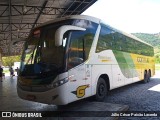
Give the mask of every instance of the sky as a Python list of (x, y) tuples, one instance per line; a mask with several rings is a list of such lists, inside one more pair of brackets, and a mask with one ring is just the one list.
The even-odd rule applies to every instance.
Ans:
[(104, 22), (109, 25), (115, 28), (123, 31), (129, 33), (138, 33), (136, 32), (145, 33), (159, 33), (160, 31), (160, 0), (96, 0), (98, 1), (94, 4), (83, 13), (84, 15), (88, 15), (93, 16), (99, 18)]

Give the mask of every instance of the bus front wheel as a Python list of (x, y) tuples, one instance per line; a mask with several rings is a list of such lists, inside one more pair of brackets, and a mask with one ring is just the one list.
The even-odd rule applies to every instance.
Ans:
[(105, 98), (107, 93), (107, 86), (105, 80), (103, 78), (99, 78), (98, 81), (96, 91), (96, 96), (95, 96), (97, 101), (104, 101)]

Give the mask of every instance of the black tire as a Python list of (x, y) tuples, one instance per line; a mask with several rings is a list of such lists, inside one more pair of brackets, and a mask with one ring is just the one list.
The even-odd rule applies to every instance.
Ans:
[(147, 73), (148, 75), (148, 81), (146, 82), (150, 82), (151, 73), (150, 69)]
[(96, 101), (101, 101), (99, 102), (104, 101), (105, 97), (106, 99), (107, 91), (107, 86), (105, 80), (103, 78), (99, 78), (97, 85), (95, 99), (96, 97)]
[(143, 83), (147, 83), (149, 78), (148, 73), (145, 69), (144, 74), (144, 78)]

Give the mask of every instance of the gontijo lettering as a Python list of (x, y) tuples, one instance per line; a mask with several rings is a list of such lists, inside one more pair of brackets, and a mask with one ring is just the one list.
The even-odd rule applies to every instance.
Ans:
[(149, 58), (139, 57), (137, 57), (137, 62), (144, 63), (149, 63)]

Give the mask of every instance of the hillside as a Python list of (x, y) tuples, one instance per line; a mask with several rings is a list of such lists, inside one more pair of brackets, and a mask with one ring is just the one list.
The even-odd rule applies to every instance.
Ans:
[(148, 43), (152, 45), (153, 47), (154, 45), (155, 53), (156, 54), (160, 54), (160, 33), (155, 34), (141, 33), (132, 33), (133, 35)]

